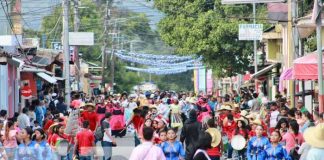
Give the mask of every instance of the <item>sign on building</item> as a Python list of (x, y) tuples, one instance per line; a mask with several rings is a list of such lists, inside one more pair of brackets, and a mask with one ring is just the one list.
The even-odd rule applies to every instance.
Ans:
[(238, 4), (253, 3), (278, 3), (286, 1), (284, 0), (222, 0), (222, 4)]
[(262, 24), (240, 24), (239, 27), (239, 40), (262, 40), (263, 26)]
[(69, 32), (69, 45), (80, 46), (90, 46), (94, 45), (94, 33), (92, 32)]

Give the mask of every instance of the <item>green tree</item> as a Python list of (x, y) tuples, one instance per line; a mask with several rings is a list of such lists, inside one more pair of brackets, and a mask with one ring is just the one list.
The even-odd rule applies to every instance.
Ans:
[[(155, 0), (154, 2), (157, 9), (158, 9), (167, 15), (159, 22), (159, 31), (163, 40), (170, 46), (175, 47), (175, 51), (179, 54), (194, 54), (203, 56), (203, 60), (208, 67), (212, 68), (216, 76), (231, 76), (245, 71), (250, 63), (250, 57), (253, 52), (252, 47), (252, 43), (248, 41), (238, 41), (238, 25), (242, 23), (251, 23), (251, 13), (252, 9), (251, 5), (222, 5), (220, 0), (181, 0), (175, 1)], [(259, 7), (258, 17), (264, 16), (264, 8), (261, 4)]]

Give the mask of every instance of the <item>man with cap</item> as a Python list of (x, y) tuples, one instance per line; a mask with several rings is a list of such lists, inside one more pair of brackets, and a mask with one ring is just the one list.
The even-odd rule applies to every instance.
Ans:
[(304, 107), (303, 100), (301, 99), (300, 98), (297, 102), (296, 108), (297, 110), (302, 112), (302, 113), (308, 110)]

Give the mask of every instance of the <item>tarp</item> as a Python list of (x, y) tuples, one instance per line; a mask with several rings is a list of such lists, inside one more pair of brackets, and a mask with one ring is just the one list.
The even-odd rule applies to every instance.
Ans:
[(54, 77), (50, 76), (45, 73), (41, 72), (36, 73), (38, 76), (42, 78), (48, 82), (52, 84), (55, 84), (57, 81)]
[[(293, 73), (293, 78), (297, 80), (317, 80), (318, 78), (318, 67), (317, 62), (318, 60), (318, 56), (316, 52), (313, 52), (301, 57), (294, 60)], [(322, 66), (323, 68), (323, 63)], [(323, 61), (324, 63), (324, 60)]]

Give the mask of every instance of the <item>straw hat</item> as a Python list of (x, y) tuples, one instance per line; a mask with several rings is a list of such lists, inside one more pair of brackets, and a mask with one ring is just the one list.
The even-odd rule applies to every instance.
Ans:
[(252, 124), (261, 125), (262, 125), (262, 123), (260, 119), (255, 119), (252, 123)]
[(235, 103), (234, 106), (234, 108), (240, 108), (239, 104)]
[(220, 131), (215, 128), (210, 128), (205, 131), (210, 134), (212, 138), (211, 146), (213, 147), (217, 147), (220, 143), (221, 139), (221, 135)]
[(240, 114), (242, 116), (246, 117), (248, 115), (248, 111), (244, 110), (242, 110)]
[(324, 148), (324, 124), (322, 123), (321, 123), (317, 125), (318, 126), (308, 128), (304, 133), (304, 138), (306, 142), (307, 143), (313, 147), (320, 148)]
[(249, 118), (256, 119), (256, 114), (252, 113), (249, 114), (245, 117), (249, 119), (251, 119)]
[(95, 108), (95, 105), (92, 103), (87, 103), (86, 102), (85, 107), (91, 107)]
[(218, 108), (218, 111), (223, 110), (230, 110), (231, 112), (232, 109), (230, 105), (224, 104), (226, 105), (222, 105), (220, 108), (219, 110)]
[(241, 121), (245, 123), (245, 125), (248, 125), (248, 122), (245, 118), (241, 117), (239, 119), (235, 119), (236, 123), (237, 121)]

